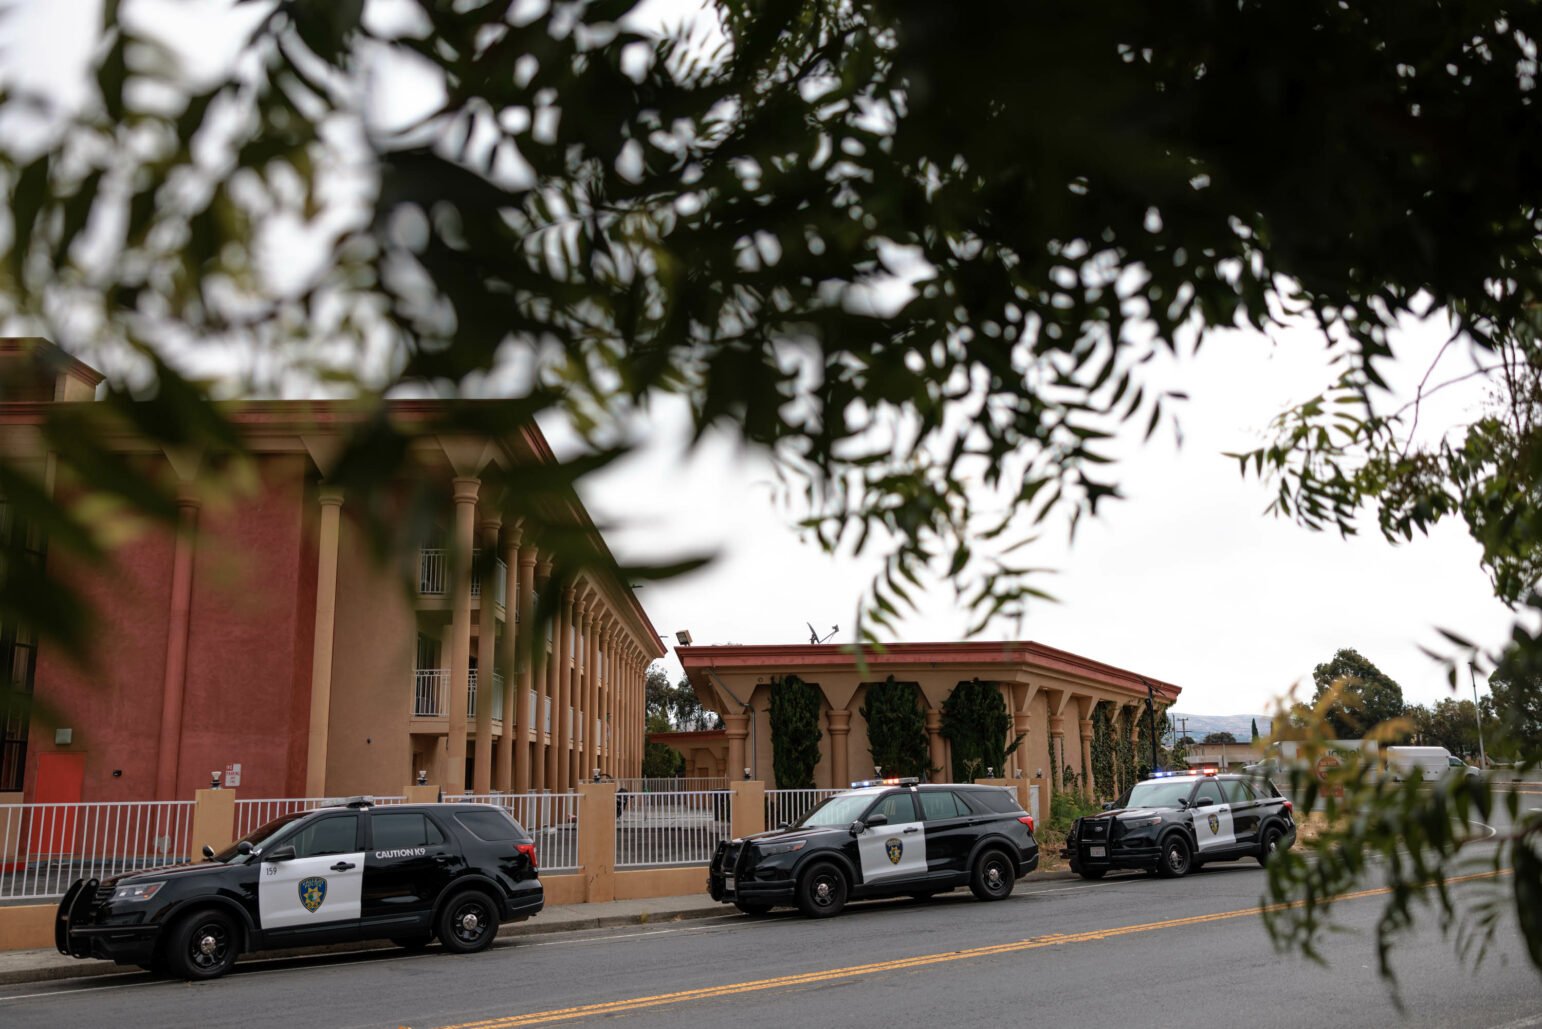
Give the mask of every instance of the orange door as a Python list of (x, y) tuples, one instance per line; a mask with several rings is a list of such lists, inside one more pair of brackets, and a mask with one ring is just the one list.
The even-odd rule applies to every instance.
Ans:
[[(33, 800), (38, 805), (77, 804), (82, 800), (85, 755), (80, 753), (46, 752), (38, 755), (36, 785)], [(69, 854), (73, 852), (77, 813), (74, 808), (49, 808), (34, 809), (30, 837), (30, 853), (35, 856)]]

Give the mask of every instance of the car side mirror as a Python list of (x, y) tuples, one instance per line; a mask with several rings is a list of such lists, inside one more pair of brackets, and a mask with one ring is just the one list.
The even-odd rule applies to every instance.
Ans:
[(866, 825), (869, 827), (882, 826), (887, 825), (889, 820), (885, 814), (880, 813), (876, 813), (869, 816), (866, 820)]
[(1114, 809), (1114, 802), (1110, 801), (1102, 803), (1102, 810), (1109, 811)]
[(849, 827), (849, 831), (852, 836), (859, 836), (866, 828), (862, 820), (858, 819), (852, 822)]
[(1194, 801), (1193, 805), (1195, 808), (1209, 806), (1214, 802), (1209, 798), (1199, 798)]
[(204, 844), (201, 850), (202, 855), (205, 860), (212, 860), (215, 854), (215, 852), (211, 846), (207, 844)]
[(296, 857), (296, 852), (294, 846), (284, 846), (276, 849), (269, 854), (265, 856), (264, 861), (277, 862), (292, 860)]
[(237, 852), (242, 855), (248, 855), (252, 853), (254, 848), (250, 842), (242, 839), (237, 845)]
[(778, 824), (778, 830), (786, 830), (791, 827), (790, 822), (783, 821)]

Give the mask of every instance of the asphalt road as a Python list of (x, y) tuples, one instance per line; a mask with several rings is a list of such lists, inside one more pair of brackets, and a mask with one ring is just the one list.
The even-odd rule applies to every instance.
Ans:
[[(1433, 926), (1423, 927), (1398, 950), (1402, 1012), (1375, 972), (1371, 931), (1381, 906), (1375, 894), (1342, 902), (1339, 916), (1354, 932), (1334, 936), (1327, 945), (1328, 969), (1273, 950), (1256, 914), (1264, 875), (1253, 861), (1214, 866), (1177, 882), (1124, 874), (1094, 884), (1071, 880), (1021, 884), (1009, 901), (983, 905), (962, 892), (932, 900), (855, 904), (839, 918), (813, 923), (788, 912), (757, 920), (735, 915), (702, 921), (520, 938), (473, 957), (388, 951), (329, 958), (246, 963), (222, 981), (192, 985), (142, 975), (0, 987), (0, 1024), (12, 1029), (31, 1026), (278, 1026), (318, 1029), (358, 1026), (476, 1026), (481, 1029), (536, 1025), (716, 1026), (755, 1027), (1051, 1024), (1061, 1026), (1362, 1026), (1386, 1019), (1410, 1026), (1542, 1028), (1542, 977), (1528, 965), (1512, 920), (1502, 921), (1495, 947), (1477, 970), (1461, 966)], [(1467, 883), (1465, 890), (1509, 889), (1508, 878)]]

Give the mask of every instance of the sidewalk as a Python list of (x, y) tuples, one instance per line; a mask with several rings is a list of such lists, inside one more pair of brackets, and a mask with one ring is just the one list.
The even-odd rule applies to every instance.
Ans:
[[(503, 939), (567, 931), (729, 916), (737, 913), (731, 905), (712, 902), (705, 892), (691, 895), (593, 903), (548, 906), (530, 920), (501, 927), (498, 936)], [(136, 966), (120, 966), (107, 961), (75, 959), (51, 950), (29, 950), (21, 951), (0, 951), (0, 985), (92, 976), (143, 974)], [(394, 948), (388, 941), (378, 940), (302, 949), (263, 952), (258, 959)], [(1019, 881), (1020, 884), (1069, 877), (1069, 872), (1036, 872)]]

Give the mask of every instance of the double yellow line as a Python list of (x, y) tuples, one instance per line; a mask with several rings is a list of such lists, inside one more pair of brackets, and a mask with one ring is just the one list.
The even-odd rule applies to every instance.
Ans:
[[(898, 972), (959, 961), (965, 961), (1058, 946), (1095, 941), (1148, 932), (1217, 922), (1300, 906), (1301, 901), (1069, 934), (1048, 934), (1014, 942), (918, 956), (695, 989), (463, 1023), (443, 1029), (505, 1029), (632, 1012), (657, 1007), (724, 998), (754, 992), (791, 988), (882, 973)], [(1388, 894), (1391, 888), (1378, 888), (1338, 895), (1331, 900), (1341, 902)], [(1466, 875), (1445, 880), (1451, 884), (1508, 874), (1508, 869)]]

